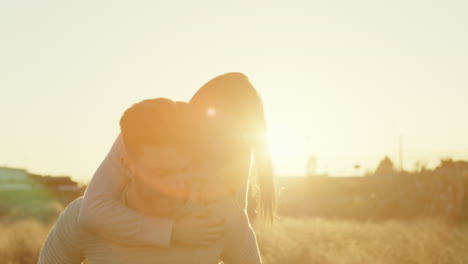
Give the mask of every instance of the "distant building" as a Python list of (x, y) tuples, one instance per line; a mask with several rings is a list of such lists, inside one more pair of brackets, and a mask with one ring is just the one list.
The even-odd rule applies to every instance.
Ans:
[(66, 202), (74, 199), (83, 194), (85, 188), (67, 176), (54, 177), (52, 176), (43, 176), (29, 173), (26, 170), (13, 168), (0, 167), (0, 192), (13, 191), (24, 191), (35, 190), (40, 188), (44, 188), (58, 199)]
[(310, 155), (308, 161), (307, 160), (306, 176), (316, 176), (317, 174), (317, 160), (316, 156), (312, 155)]
[(26, 170), (20, 169), (9, 168), (1, 167), (0, 170), (0, 190), (28, 190), (32, 189), (33, 185)]

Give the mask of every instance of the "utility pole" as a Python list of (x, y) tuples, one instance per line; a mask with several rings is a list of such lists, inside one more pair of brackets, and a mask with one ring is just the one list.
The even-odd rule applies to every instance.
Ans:
[(399, 165), (400, 171), (403, 171), (403, 137), (404, 136), (400, 135), (399, 140)]

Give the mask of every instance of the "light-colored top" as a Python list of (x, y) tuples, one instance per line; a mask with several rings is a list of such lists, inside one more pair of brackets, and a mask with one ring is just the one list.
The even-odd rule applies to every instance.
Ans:
[[(116, 264), (125, 263), (154, 264), (217, 264), (220, 257), (225, 264), (260, 264), (261, 262), (255, 236), (243, 208), (239, 207), (236, 199), (223, 199), (212, 204), (215, 212), (226, 217), (224, 238), (206, 247), (187, 247), (174, 245), (168, 248), (146, 247), (131, 247), (110, 242), (97, 234), (84, 229), (78, 222), (78, 217), (84, 201), (81, 197), (70, 204), (59, 217), (56, 224), (49, 234), (40, 253), (39, 264), (70, 264), (81, 263), (86, 259), (92, 264), (106, 264), (111, 263)], [(197, 201), (185, 206), (182, 210), (197, 210)]]
[(164, 247), (169, 247), (171, 236), (173, 221), (168, 219), (157, 218), (146, 216), (142, 213), (131, 209), (125, 206), (119, 199), (121, 194), (128, 182), (126, 174), (126, 170), (121, 161), (122, 154), (125, 149), (120, 135), (119, 134), (110, 151), (95, 173), (84, 195), (82, 208), (78, 220), (80, 224), (99, 235), (121, 244), (134, 245), (152, 245)]
[[(147, 216), (129, 208), (120, 201), (120, 195), (129, 181), (127, 176), (125, 167), (121, 164), (121, 157), (125, 150), (124, 143), (119, 134), (110, 151), (95, 173), (85, 193), (82, 204), (78, 220), (81, 225), (89, 230), (94, 232), (107, 239), (116, 243), (124, 245), (169, 247), (171, 239), (173, 220)], [(246, 204), (247, 182), (245, 186), (237, 195), (238, 202), (245, 211)]]

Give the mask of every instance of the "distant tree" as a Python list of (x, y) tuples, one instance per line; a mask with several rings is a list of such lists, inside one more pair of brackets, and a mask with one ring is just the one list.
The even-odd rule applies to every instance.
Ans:
[(393, 174), (395, 171), (393, 162), (386, 156), (380, 163), (377, 168), (374, 174), (377, 175), (382, 175), (384, 176)]
[(460, 161), (456, 161), (451, 158), (444, 158), (446, 159), (441, 159), (439, 166), (435, 169), (438, 170), (449, 170), (456, 171), (463, 174), (468, 174), (468, 162), (459, 160)]

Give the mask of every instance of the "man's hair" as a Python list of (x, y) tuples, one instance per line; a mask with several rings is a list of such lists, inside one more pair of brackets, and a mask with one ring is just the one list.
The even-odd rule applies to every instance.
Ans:
[(125, 147), (129, 155), (137, 155), (141, 154), (144, 146), (151, 146), (155, 147), (166, 146), (173, 146), (182, 150), (187, 150), (190, 144), (189, 136), (190, 130), (190, 119), (188, 116), (189, 113), (187, 104), (183, 102), (175, 102), (166, 98), (157, 98), (155, 99), (147, 99), (133, 105), (125, 111), (120, 120), (121, 133)]

